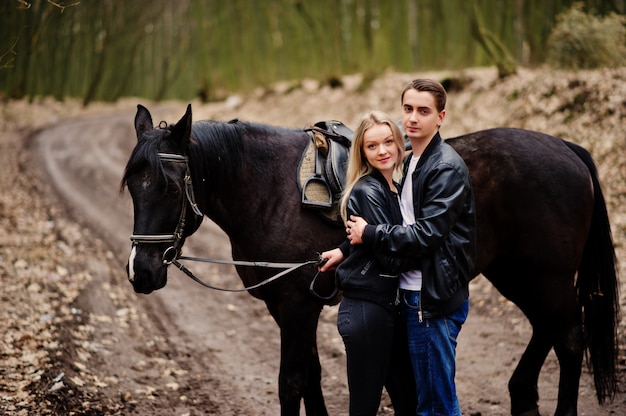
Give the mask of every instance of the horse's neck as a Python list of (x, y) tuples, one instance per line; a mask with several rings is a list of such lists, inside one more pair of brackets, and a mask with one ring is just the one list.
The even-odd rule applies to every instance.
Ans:
[[(267, 177), (261, 173), (268, 168), (261, 165), (271, 160), (270, 155), (271, 151), (258, 140), (243, 137), (229, 138), (223, 140), (200, 143), (201, 151), (194, 155), (195, 159), (190, 164), (194, 166), (193, 181), (198, 181), (198, 203), (205, 214), (230, 235), (236, 233), (243, 223), (249, 221), (255, 216), (262, 216), (263, 212), (253, 212), (253, 208), (258, 209), (259, 198), (267, 198)], [(223, 142), (230, 139), (230, 143)]]

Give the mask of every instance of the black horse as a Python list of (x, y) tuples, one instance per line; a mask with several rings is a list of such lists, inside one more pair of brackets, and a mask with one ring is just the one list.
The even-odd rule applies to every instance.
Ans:
[[(613, 397), (616, 389), (617, 335), (618, 307), (616, 261), (605, 203), (591, 155), (579, 146), (540, 133), (518, 129), (501, 128), (482, 131), (447, 140), (465, 159), (470, 171), (476, 199), (478, 231), (476, 274), (483, 273), (502, 294), (522, 309), (532, 325), (533, 336), (509, 382), (512, 415), (538, 415), (538, 376), (549, 351), (553, 348), (561, 365), (556, 415), (576, 415), (579, 381), (584, 355), (592, 368), (599, 403)], [(303, 207), (295, 173), (302, 153), (310, 139), (305, 131), (237, 121), (227, 122), (200, 121), (192, 124), (191, 105), (177, 124), (155, 128), (149, 111), (139, 104), (134, 123), (138, 140), (123, 174), (122, 189), (127, 186), (134, 203), (133, 244), (128, 266), (129, 278), (136, 292), (149, 293), (166, 285), (168, 264), (177, 257), (185, 239), (195, 232), (201, 224), (200, 210), (222, 228), (230, 238), (233, 260), (298, 262), (314, 258), (315, 253), (335, 246), (345, 238), (344, 230)], [(282, 415), (298, 415), (302, 399), (308, 415), (327, 415), (320, 384), (321, 370), (316, 344), (316, 327), (322, 307), (328, 303), (311, 294), (309, 288), (316, 267), (307, 267), (250, 292), (254, 296), (263, 300), (281, 330), (281, 351), (279, 393)], [(277, 271), (251, 267), (236, 268), (245, 286), (257, 284)], [(320, 276), (318, 291), (331, 290), (333, 276)]]

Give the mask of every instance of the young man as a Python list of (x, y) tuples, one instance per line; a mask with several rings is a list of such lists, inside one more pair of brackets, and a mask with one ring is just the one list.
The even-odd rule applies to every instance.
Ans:
[[(401, 199), (403, 225), (368, 225), (361, 217), (352, 217), (347, 223), (347, 231), (350, 244), (366, 244), (383, 253), (418, 258), (420, 265), (418, 269), (401, 274), (399, 281), (400, 293), (407, 326), (410, 349), (418, 396), (417, 415), (461, 415), (455, 384), (456, 340), (461, 328), (467, 317), (469, 306), (468, 283), (473, 274), (475, 234), (475, 217), (474, 200), (468, 170), (463, 160), (439, 135), (439, 129), (445, 118), (446, 91), (437, 81), (418, 79), (409, 83), (402, 92), (402, 126), (412, 146), (412, 153), (405, 162)], [(329, 260), (322, 270), (327, 270), (342, 260), (344, 254), (338, 249), (321, 254)]]

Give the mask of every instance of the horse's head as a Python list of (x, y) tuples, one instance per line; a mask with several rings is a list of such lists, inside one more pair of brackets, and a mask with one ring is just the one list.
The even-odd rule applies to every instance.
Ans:
[(186, 237), (195, 232), (201, 223), (202, 217), (195, 203), (187, 156), (187, 150), (191, 140), (191, 105), (178, 123), (168, 126), (163, 122), (155, 129), (150, 112), (139, 104), (135, 120), (135, 127), (138, 140), (127, 164), (122, 181), (122, 188), (127, 187), (132, 198), (134, 211), (133, 243), (127, 267), (128, 277), (136, 292), (146, 294), (165, 286), (167, 279), (167, 266), (178, 257)]

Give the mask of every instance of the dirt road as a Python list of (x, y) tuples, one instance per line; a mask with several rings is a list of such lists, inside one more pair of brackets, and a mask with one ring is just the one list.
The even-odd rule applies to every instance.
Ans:
[[(93, 414), (176, 415), (279, 415), (277, 388), (279, 351), (278, 330), (262, 302), (246, 294), (216, 292), (199, 287), (177, 270), (170, 270), (167, 287), (148, 296), (134, 294), (123, 269), (130, 246), (129, 237), (132, 232), (131, 202), (127, 194), (119, 195), (119, 180), (135, 139), (132, 122), (136, 109), (127, 103), (101, 111), (90, 111), (42, 130), (32, 139), (33, 159), (47, 182), (51, 183), (73, 218), (91, 231), (83, 234), (100, 242), (111, 255), (104, 258), (88, 257), (84, 263), (93, 277), (76, 302), (77, 316), (82, 320), (67, 337), (73, 346), (60, 355), (95, 401)], [(481, 277), (471, 285), (472, 309), (459, 338), (457, 384), (464, 415), (509, 415), (509, 402), (506, 384), (530, 336), (529, 325), (517, 309), (502, 297)], [(304, 86), (299, 92), (271, 97), (260, 95), (244, 102), (233, 100), (218, 104), (194, 105), (194, 119), (228, 120), (233, 117), (287, 126), (302, 126), (318, 120), (334, 118), (353, 125), (356, 117), (367, 108), (379, 108), (393, 113), (397, 111), (397, 92), (409, 75), (388, 76), (365, 95), (351, 91), (320, 90), (314, 95)], [(335, 327), (336, 307), (326, 307), (322, 313), (318, 333), (325, 397), (331, 415), (347, 415), (347, 393), (343, 345)], [(186, 255), (230, 259), (229, 241), (215, 225), (207, 221), (186, 244)], [(585, 371), (581, 380), (579, 411), (581, 415), (623, 414), (626, 410), (625, 398), (621, 393), (612, 405), (601, 408), (596, 403), (591, 377)], [(492, 107), (484, 105), (463, 119), (452, 110), (446, 136), (495, 125)], [(556, 405), (558, 366), (552, 353), (543, 369), (539, 385), (541, 411), (551, 415)], [(225, 266), (192, 265), (194, 272), (218, 286), (234, 288), (242, 287), (232, 268)], [(494, 73), (485, 72), (465, 95), (450, 95), (459, 108), (474, 108), (477, 94), (485, 91)], [(155, 120), (175, 121), (183, 114), (185, 103), (173, 103), (154, 106), (141, 102), (149, 107)], [(511, 110), (508, 124), (503, 116), (496, 125), (516, 125), (511, 121), (520, 115)], [(385, 397), (379, 414), (390, 414)], [(74, 377), (70, 386), (82, 387)]]

